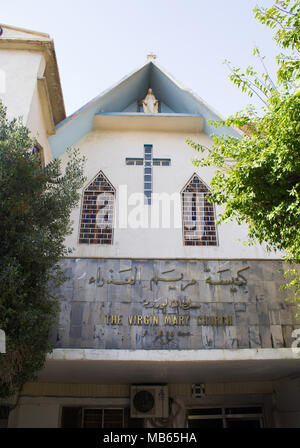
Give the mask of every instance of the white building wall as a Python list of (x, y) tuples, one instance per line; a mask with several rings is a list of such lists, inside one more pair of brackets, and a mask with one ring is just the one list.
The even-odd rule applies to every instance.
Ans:
[(2, 87), (0, 91), (0, 98), (7, 108), (8, 116), (10, 119), (18, 117), (22, 117), (24, 123), (26, 126), (28, 120), (34, 91), (36, 86), (38, 75), (43, 58), (42, 54), (31, 51), (22, 50), (2, 49), (0, 46), (0, 69), (3, 77), (4, 72), (4, 88)]
[(44, 150), (45, 164), (52, 160), (52, 156), (47, 136), (45, 119), (42, 109), (40, 95), (38, 91), (37, 82), (38, 78), (44, 76), (45, 66), (45, 61), (44, 56), (40, 53), (32, 51), (16, 50), (4, 50), (0, 48), (0, 99), (7, 108), (7, 115), (9, 119), (21, 117), (23, 124), (27, 126), (31, 132), (31, 136), (37, 140)]
[[(154, 132), (138, 131), (140, 132), (94, 131), (84, 137), (76, 146), (87, 159), (85, 174), (87, 178), (86, 187), (101, 169), (116, 189), (116, 225), (113, 245), (96, 245), (78, 244), (78, 235), (81, 210), (81, 203), (71, 215), (74, 222), (74, 232), (67, 240), (68, 246), (76, 248), (72, 256), (79, 257), (102, 257), (155, 258), (200, 258), (211, 259), (234, 258), (280, 258), (279, 254), (269, 254), (260, 245), (248, 247), (242, 243), (247, 239), (247, 226), (239, 226), (235, 223), (223, 224), (218, 227), (219, 246), (215, 247), (196, 246), (192, 247), (183, 245), (181, 203), (177, 205), (180, 228), (119, 228), (119, 209), (125, 202), (122, 196), (122, 188), (127, 187), (128, 197), (135, 193), (143, 194), (144, 188), (144, 168), (140, 166), (126, 166), (125, 161), (126, 157), (144, 157), (144, 144), (153, 144), (153, 158), (171, 158), (171, 167), (153, 166), (153, 193), (166, 193), (170, 195), (180, 193), (195, 171), (206, 184), (210, 185), (214, 168), (195, 168), (191, 161), (198, 154), (186, 144), (187, 137), (199, 142), (208, 147), (212, 146), (211, 141), (205, 133), (186, 135), (186, 133)], [(128, 206), (127, 212), (129, 217), (133, 217), (133, 206)], [(153, 209), (153, 206), (141, 206), (146, 210)], [(66, 162), (66, 153), (61, 159)], [(221, 212), (218, 206), (216, 212)]]
[(32, 137), (35, 137), (38, 142), (42, 147), (44, 151), (44, 158), (45, 164), (49, 163), (53, 159), (50, 147), (48, 141), (48, 137), (46, 129), (45, 117), (44, 117), (37, 85), (36, 84), (33, 94), (32, 101), (28, 118), (27, 125), (31, 132)]

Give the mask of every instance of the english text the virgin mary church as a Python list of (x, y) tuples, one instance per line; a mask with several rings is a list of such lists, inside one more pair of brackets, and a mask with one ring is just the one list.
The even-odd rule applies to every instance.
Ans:
[(0, 40), (0, 95), (11, 117), (21, 116), (38, 142), (38, 147), (45, 165), (55, 157), (66, 163), (68, 147), (76, 147), (86, 157), (85, 174), (87, 180), (81, 192), (81, 202), (73, 212), (74, 231), (65, 243), (76, 250), (62, 262), (69, 278), (59, 292), (62, 297), (59, 316), (50, 337), (54, 348), (36, 382), (25, 384), (17, 407), (9, 413), (12, 402), (0, 402), (0, 424), (11, 427), (127, 427), (176, 428), (269, 427), (300, 427), (300, 356), (296, 340), (300, 332), (295, 313), (280, 290), (282, 276), (277, 270), (284, 267), (281, 254), (267, 252), (259, 245), (248, 247), (242, 244), (247, 238), (247, 228), (233, 223), (217, 225), (220, 209), (208, 201), (213, 170), (209, 168), (196, 168), (191, 161), (197, 154), (185, 143), (188, 138), (209, 148), (212, 144), (211, 134), (217, 131), (243, 139), (242, 132), (231, 129), (211, 129), (209, 120), (218, 120), (218, 114), (199, 97), (177, 81), (160, 66), (152, 54), (142, 66), (68, 117), (66, 115), (53, 41), (48, 35), (2, 25)]

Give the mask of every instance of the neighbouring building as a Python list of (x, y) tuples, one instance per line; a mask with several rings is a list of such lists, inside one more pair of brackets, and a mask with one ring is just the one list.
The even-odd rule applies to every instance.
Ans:
[(242, 132), (231, 129), (213, 129), (208, 121), (218, 119), (217, 113), (199, 97), (179, 83), (157, 63), (154, 55), (149, 55), (146, 63), (70, 116), (66, 117), (53, 41), (48, 35), (1, 24), (0, 49), (0, 96), (7, 108), (10, 117), (21, 116), (37, 140), (45, 165), (55, 157), (66, 163), (66, 148), (77, 147), (86, 158), (86, 183), (82, 189), (81, 202), (73, 212), (74, 232), (67, 240), (67, 245), (76, 249), (63, 263), (69, 278), (59, 292), (62, 296), (60, 313), (51, 336), (54, 348), (36, 382), (24, 385), (17, 407), (9, 412), (14, 400), (0, 401), (0, 426), (17, 427), (148, 427), (156, 428), (275, 427), (300, 427), (300, 354), (296, 344), (300, 334), (295, 307), (290, 305), (280, 287), (285, 266), (280, 253), (269, 253), (260, 245), (248, 247), (242, 243), (247, 239), (247, 228), (233, 222), (217, 226), (218, 207), (208, 201), (213, 170), (209, 168), (196, 168), (191, 161), (197, 154), (186, 143), (187, 137), (209, 148), (212, 144), (211, 134), (217, 131), (243, 139)]

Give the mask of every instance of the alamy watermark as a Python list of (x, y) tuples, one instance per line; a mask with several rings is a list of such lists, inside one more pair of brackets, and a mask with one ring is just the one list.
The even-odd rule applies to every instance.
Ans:
[[(139, 228), (144, 229), (148, 228), (157, 229), (161, 228), (166, 229), (174, 228), (175, 229), (180, 229), (182, 225), (181, 204), (181, 194), (177, 192), (171, 194), (166, 192), (162, 193), (152, 193), (151, 200), (151, 208), (145, 202), (145, 194), (137, 192), (129, 195), (127, 185), (120, 185), (119, 190), (119, 197), (117, 213), (115, 217), (115, 228), (126, 229), (126, 228), (137, 229)], [(105, 212), (105, 210), (101, 210), (101, 214)], [(107, 209), (110, 206), (106, 205)]]

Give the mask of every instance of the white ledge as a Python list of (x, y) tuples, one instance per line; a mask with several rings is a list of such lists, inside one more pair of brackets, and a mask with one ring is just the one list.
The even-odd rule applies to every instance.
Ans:
[(163, 131), (199, 133), (203, 131), (204, 119), (202, 116), (196, 114), (192, 115), (188, 114), (154, 114), (132, 113), (99, 113), (94, 116), (94, 130), (134, 130)]
[(132, 361), (155, 362), (170, 362), (174, 363), (190, 362), (217, 361), (270, 360), (283, 360), (298, 359), (300, 363), (300, 352), (294, 351), (290, 348), (283, 348), (271, 349), (236, 349), (232, 350), (224, 349), (200, 350), (137, 350), (83, 349), (54, 349), (53, 353), (47, 356), (49, 361), (53, 360), (57, 361), (61, 360), (66, 361)]
[(182, 383), (215, 382), (253, 381), (271, 381), (287, 377), (300, 377), (300, 354), (288, 348), (278, 349), (253, 349), (219, 350), (132, 350), (55, 349), (48, 357), (44, 368), (39, 375), (39, 381), (45, 382), (107, 384), (159, 383), (157, 382), (184, 384)]

